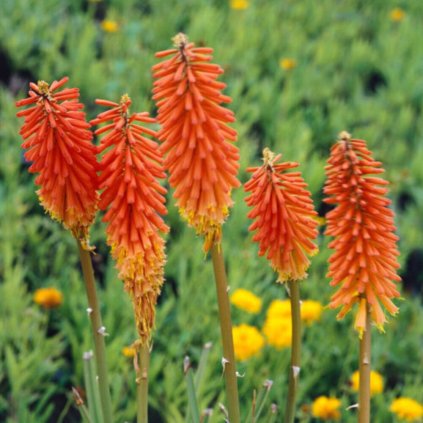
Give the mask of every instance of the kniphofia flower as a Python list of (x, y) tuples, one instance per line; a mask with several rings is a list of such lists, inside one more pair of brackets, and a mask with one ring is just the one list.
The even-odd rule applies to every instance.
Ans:
[(156, 132), (137, 123), (154, 123), (155, 119), (149, 117), (148, 113), (129, 113), (130, 98), (125, 94), (119, 103), (103, 100), (96, 100), (97, 104), (112, 108), (100, 114), (91, 122), (94, 126), (104, 122), (108, 124), (94, 131), (96, 135), (107, 133), (101, 140), (98, 153), (104, 153), (101, 158), (99, 183), (101, 192), (99, 208), (107, 211), (102, 221), (107, 222), (107, 241), (110, 246), (119, 271), (119, 276), (124, 282), (126, 290), (133, 300), (138, 332), (143, 343), (148, 342), (154, 325), (155, 307), (163, 282), (165, 257), (165, 243), (160, 234), (167, 232), (168, 228), (161, 216), (166, 214), (165, 197), (166, 189), (159, 184), (158, 179), (165, 176), (162, 164), (162, 157), (157, 143), (148, 137), (156, 137)]
[(231, 98), (220, 93), (226, 85), (216, 80), (223, 71), (218, 65), (210, 63), (213, 49), (204, 47), (195, 47), (183, 33), (174, 37), (175, 48), (157, 53), (158, 58), (171, 57), (153, 66), (153, 75), (156, 80), (153, 91), (158, 110), (158, 120), (162, 127), (158, 135), (161, 142), (161, 149), (166, 155), (164, 165), (170, 174), (169, 183), (175, 190), (174, 195), (181, 214), (196, 230), (197, 234), (205, 236), (204, 250), (208, 251), (214, 242), (219, 243), (221, 236), (221, 226), (228, 214), (229, 208), (233, 203), (231, 199), (231, 190), (239, 185), (237, 177), (239, 154), (237, 148), (233, 145), (238, 133), (226, 124), (234, 121), (234, 114), (220, 104), (231, 102)]
[(32, 173), (38, 173), (35, 182), (40, 188), (37, 192), (42, 205), (53, 218), (63, 223), (64, 227), (72, 231), (75, 237), (80, 240), (83, 247), (88, 248), (88, 229), (94, 218), (97, 207), (97, 173), (98, 167), (89, 123), (86, 122), (83, 106), (79, 101), (79, 90), (75, 88), (69, 88), (58, 91), (69, 79), (65, 77), (59, 81), (55, 81), (50, 85), (43, 81), (30, 84), (29, 97), (16, 103), (16, 107), (31, 106), (26, 109), (17, 113), (17, 117), (26, 117), (20, 133), (24, 140), (22, 147), (26, 150), (25, 159), (33, 163), (28, 170)]
[(316, 216), (313, 205), (310, 192), (306, 190), (307, 186), (302, 177), (300, 172), (286, 172), (297, 167), (299, 163), (291, 162), (277, 163), (281, 155), (276, 156), (266, 147), (263, 152), (263, 166), (246, 169), (254, 174), (245, 185), (245, 190), (251, 194), (246, 198), (247, 205), (253, 208), (247, 216), (255, 221), (249, 227), (249, 231), (256, 231), (253, 240), (259, 243), (259, 256), (266, 255), (272, 267), (279, 275), (278, 281), (299, 280), (307, 276), (307, 270), (310, 264), (309, 257), (317, 253), (317, 248), (313, 241), (317, 236), (317, 222), (314, 217)]
[(373, 176), (384, 172), (380, 162), (375, 161), (364, 140), (352, 139), (348, 133), (342, 132), (339, 140), (332, 148), (326, 169), (327, 177), (324, 192), (328, 197), (324, 201), (337, 206), (327, 214), (327, 225), (326, 234), (335, 237), (329, 246), (335, 250), (329, 261), (330, 265), (328, 277), (332, 278), (331, 286), (339, 286), (339, 290), (331, 297), (330, 308), (342, 307), (338, 317), (342, 318), (357, 302), (360, 306), (354, 323), (361, 336), (365, 329), (366, 319), (366, 301), (370, 305), (372, 319), (381, 330), (386, 319), (380, 303), (392, 314), (396, 314), (398, 309), (390, 299), (400, 295), (394, 282), (401, 281), (396, 271), (399, 266), (397, 259), (399, 253), (396, 246), (397, 238), (395, 234), (394, 216), (390, 207), (390, 200), (386, 198), (388, 182), (381, 178)]

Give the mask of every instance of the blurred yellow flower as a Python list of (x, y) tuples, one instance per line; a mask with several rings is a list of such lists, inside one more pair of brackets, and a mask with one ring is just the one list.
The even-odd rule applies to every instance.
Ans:
[(317, 418), (324, 420), (339, 420), (340, 416), (340, 412), (339, 409), (341, 405), (341, 401), (336, 398), (332, 398), (324, 396), (320, 396), (313, 401), (312, 408), (312, 415)]
[(398, 22), (402, 21), (405, 17), (405, 13), (403, 9), (399, 8), (395, 8), (391, 10), (390, 15), (390, 19), (394, 22)]
[(264, 345), (264, 339), (263, 337), (256, 327), (245, 324), (241, 324), (241, 325), (233, 327), (233, 336), (235, 355), (237, 359), (242, 361), (247, 359), (253, 356), (258, 354)]
[(230, 7), (235, 10), (243, 10), (248, 8), (249, 6), (249, 1), (247, 0), (230, 0)]
[(313, 217), (312, 217), (318, 224), (320, 226), (324, 226), (326, 223), (326, 219), (327, 218), (323, 217), (317, 215)]
[(134, 347), (130, 346), (126, 346), (122, 348), (122, 354), (126, 357), (131, 358), (135, 356), (136, 354), (136, 349)]
[(401, 397), (396, 399), (392, 402), (390, 407), (390, 411), (397, 415), (399, 419), (411, 422), (415, 422), (420, 421), (423, 416), (423, 405), (413, 399), (405, 397)]
[[(305, 300), (301, 302), (301, 319), (307, 323), (311, 323), (314, 321), (319, 320), (323, 311), (323, 307), (321, 303), (313, 300)], [(291, 319), (291, 307), (290, 300), (273, 300), (269, 306), (267, 313), (267, 319)]]
[(291, 346), (292, 334), (292, 326), (291, 319), (286, 317), (272, 317), (268, 316), (263, 327), (263, 332), (267, 339), (268, 344), (278, 349), (286, 348)]
[[(384, 382), (383, 378), (381, 374), (375, 371), (371, 371), (370, 378), (370, 389), (371, 395), (382, 393), (384, 388)], [(352, 389), (355, 391), (359, 391), (359, 371), (356, 371), (352, 374), (351, 379)]]
[(101, 23), (101, 27), (105, 32), (114, 33), (118, 31), (119, 29), (119, 25), (116, 21), (112, 20), (103, 20)]
[(267, 318), (291, 318), (291, 307), (290, 300), (280, 300), (278, 299), (271, 302), (267, 311)]
[(297, 63), (295, 59), (289, 58), (282, 58), (279, 63), (280, 67), (284, 70), (289, 71), (293, 69), (297, 66)]
[(235, 305), (236, 307), (249, 313), (256, 314), (260, 312), (262, 304), (262, 300), (257, 296), (250, 291), (243, 289), (236, 289), (230, 298), (231, 303)]
[(51, 287), (49, 288), (42, 288), (36, 290), (33, 296), (33, 301), (37, 304), (41, 306), (46, 309), (50, 309), (58, 307), (62, 304), (63, 300), (63, 296), (62, 292), (55, 288)]
[(301, 319), (307, 323), (309, 324), (315, 321), (316, 321), (320, 320), (323, 309), (323, 307), (321, 303), (317, 301), (311, 300), (306, 300), (301, 302)]

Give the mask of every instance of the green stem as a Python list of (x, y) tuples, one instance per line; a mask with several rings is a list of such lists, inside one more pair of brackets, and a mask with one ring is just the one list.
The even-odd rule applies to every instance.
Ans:
[(101, 404), (103, 413), (104, 423), (112, 423), (113, 419), (112, 420), (111, 400), (109, 388), (106, 360), (104, 333), (102, 331), (103, 328), (97, 296), (93, 269), (89, 251), (84, 249), (78, 240), (78, 245), (81, 264), (85, 285), (89, 308), (89, 313), (94, 341), (94, 347), (97, 370), (98, 381), (100, 393)]
[(359, 399), (358, 422), (361, 423), (370, 423), (370, 384), (371, 362), (371, 318), (369, 305), (366, 301), (366, 327), (362, 337), (360, 340), (360, 350), (359, 373)]
[(103, 420), (99, 390), (99, 388), (96, 377), (95, 366), (93, 362), (94, 360), (92, 351), (83, 353), (84, 369), (84, 375), (86, 394), (87, 395), (88, 409), (91, 419), (95, 423), (101, 423)]
[(224, 372), (226, 387), (227, 400), (229, 419), (230, 423), (240, 423), (240, 417), (236, 369), (236, 365), (233, 342), (231, 317), (230, 312), (230, 306), (228, 294), (228, 286), (223, 257), (220, 245), (213, 244), (211, 251), (216, 284), (220, 324), (224, 358), (226, 361), (224, 364)]
[(299, 380), (299, 375), (301, 363), (301, 324), (300, 301), (299, 281), (288, 281), (289, 286), (291, 307), (292, 325), (291, 356), (291, 365), (289, 375), (289, 386), (285, 414), (285, 423), (294, 423), (296, 398)]
[(137, 379), (137, 423), (148, 423), (148, 375), (150, 355), (149, 349), (149, 345), (142, 345), (139, 352), (140, 361)]

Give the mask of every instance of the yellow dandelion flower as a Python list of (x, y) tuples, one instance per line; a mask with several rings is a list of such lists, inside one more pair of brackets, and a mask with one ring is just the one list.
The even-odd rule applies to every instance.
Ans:
[(46, 309), (50, 309), (58, 307), (62, 304), (63, 300), (63, 296), (62, 292), (55, 288), (51, 287), (47, 288), (42, 288), (36, 290), (33, 297), (33, 301), (37, 304)]
[[(384, 382), (383, 378), (381, 374), (375, 371), (371, 371), (370, 378), (370, 389), (371, 395), (382, 393), (384, 388)], [(352, 385), (353, 390), (358, 392), (359, 390), (359, 371), (355, 371), (352, 375), (350, 380)]]
[(404, 10), (400, 8), (393, 8), (390, 13), (390, 17), (391, 21), (396, 22), (400, 22), (405, 18), (405, 14), (406, 15)]
[(262, 300), (257, 296), (250, 291), (243, 289), (236, 289), (230, 298), (232, 304), (238, 308), (252, 314), (256, 314), (260, 312), (262, 305)]
[(234, 347), (236, 359), (241, 361), (249, 359), (249, 358), (258, 354), (264, 345), (264, 339), (263, 337), (256, 327), (245, 324), (241, 324), (241, 325), (233, 327), (233, 335)]
[(244, 10), (248, 8), (249, 6), (249, 1), (247, 0), (231, 0), (230, 3), (230, 7), (235, 10)]
[(281, 68), (286, 71), (289, 71), (294, 69), (297, 65), (297, 63), (295, 59), (291, 58), (282, 58), (279, 63), (280, 67)]
[(312, 415), (317, 418), (324, 420), (339, 420), (340, 416), (340, 412), (339, 409), (341, 405), (341, 401), (336, 398), (323, 396), (319, 396), (321, 397), (316, 398), (312, 404)]
[(423, 405), (413, 399), (405, 397), (401, 397), (396, 399), (392, 402), (390, 407), (390, 411), (397, 415), (400, 420), (404, 420), (406, 421), (413, 422), (422, 421), (420, 420), (423, 416)]
[(126, 346), (122, 348), (122, 354), (126, 357), (131, 358), (135, 356), (136, 354), (136, 349), (134, 347), (130, 346)]
[(268, 344), (278, 349), (286, 348), (291, 346), (292, 334), (292, 323), (290, 318), (270, 317), (268, 316), (263, 327), (263, 332), (266, 337)]
[(291, 307), (290, 300), (273, 300), (270, 304), (268, 309), (267, 312), (267, 318), (270, 319), (270, 318), (275, 319), (279, 318), (282, 319), (291, 318)]
[(106, 32), (110, 33), (114, 33), (118, 32), (119, 28), (119, 24), (116, 21), (112, 20), (106, 20), (108, 19), (101, 21), (101, 28)]
[(311, 300), (306, 300), (301, 302), (301, 319), (307, 323), (309, 324), (315, 321), (316, 321), (320, 320), (322, 312), (323, 312), (323, 307), (321, 303), (317, 301)]

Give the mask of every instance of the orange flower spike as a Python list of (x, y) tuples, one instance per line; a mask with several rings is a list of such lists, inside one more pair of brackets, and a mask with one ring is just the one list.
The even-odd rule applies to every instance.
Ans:
[(137, 123), (154, 123), (155, 119), (149, 117), (148, 113), (129, 113), (130, 97), (123, 95), (119, 104), (104, 100), (96, 100), (97, 104), (112, 108), (100, 114), (91, 122), (94, 126), (103, 123), (108, 123), (95, 131), (96, 136), (108, 132), (102, 139), (98, 151), (104, 153), (101, 160), (100, 187), (101, 192), (99, 208), (107, 211), (103, 219), (107, 224), (107, 241), (110, 246), (119, 271), (119, 277), (125, 282), (125, 288), (133, 299), (138, 331), (142, 342), (148, 342), (154, 325), (155, 305), (163, 283), (165, 258), (164, 239), (158, 234), (168, 232), (169, 228), (164, 222), (161, 216), (167, 213), (164, 196), (167, 190), (158, 183), (157, 178), (165, 178), (160, 151), (157, 143), (146, 136), (156, 137), (156, 132)]
[(20, 132), (24, 140), (22, 147), (26, 150), (24, 158), (33, 163), (28, 170), (32, 173), (38, 173), (35, 183), (41, 187), (37, 192), (42, 205), (53, 218), (59, 221), (79, 239), (84, 248), (89, 249), (88, 242), (88, 229), (94, 219), (97, 208), (98, 197), (96, 193), (97, 185), (97, 173), (98, 167), (95, 147), (92, 143), (92, 134), (90, 130), (90, 124), (86, 122), (83, 106), (79, 101), (79, 90), (75, 88), (69, 88), (58, 91), (69, 79), (65, 77), (58, 81), (54, 81), (50, 86), (47, 82), (30, 83), (29, 97), (16, 103), (16, 107), (31, 106), (26, 109), (17, 113), (17, 116), (26, 118)]
[(175, 190), (174, 194), (182, 217), (196, 230), (197, 234), (205, 236), (204, 251), (208, 251), (214, 242), (219, 243), (221, 238), (221, 226), (224, 222), (232, 205), (231, 194), (232, 189), (239, 186), (237, 178), (239, 156), (238, 149), (233, 145), (237, 137), (237, 132), (226, 124), (235, 120), (233, 112), (220, 105), (231, 102), (231, 98), (220, 93), (226, 85), (216, 80), (223, 71), (218, 65), (210, 63), (213, 49), (204, 47), (195, 47), (184, 34), (178, 34), (173, 39), (176, 48), (156, 53), (157, 58), (171, 57), (153, 66), (153, 75), (156, 80), (154, 84), (153, 97), (158, 107), (158, 120), (162, 127), (158, 135), (162, 142), (161, 149), (166, 155), (164, 166), (170, 172), (169, 183)]
[(327, 214), (327, 225), (326, 234), (335, 238), (328, 246), (335, 251), (328, 261), (330, 262), (328, 277), (332, 278), (331, 286), (339, 286), (339, 290), (331, 297), (330, 308), (342, 307), (338, 317), (343, 318), (355, 303), (359, 304), (355, 325), (361, 336), (365, 330), (366, 316), (366, 302), (370, 303), (372, 319), (381, 331), (386, 319), (380, 303), (393, 315), (399, 310), (390, 299), (400, 295), (394, 282), (399, 282), (401, 278), (397, 275), (398, 263), (397, 258), (399, 254), (396, 245), (398, 239), (395, 234), (394, 215), (389, 206), (391, 202), (386, 197), (388, 181), (370, 175), (384, 173), (380, 162), (375, 161), (363, 140), (352, 139), (348, 133), (342, 132), (339, 140), (332, 148), (326, 169), (327, 177), (324, 192), (328, 197), (324, 201), (336, 207)]
[(298, 164), (294, 162), (277, 163), (282, 155), (276, 155), (267, 148), (262, 151), (264, 164), (260, 167), (250, 168), (246, 171), (253, 173), (252, 177), (245, 185), (245, 190), (250, 193), (246, 200), (247, 205), (253, 208), (247, 216), (255, 221), (248, 229), (256, 232), (252, 239), (259, 244), (259, 255), (267, 255), (273, 269), (279, 273), (278, 282), (305, 279), (310, 262), (309, 257), (317, 253), (317, 247), (313, 242), (317, 236), (317, 228), (318, 224), (315, 218), (317, 214), (314, 209), (310, 192), (306, 191), (307, 186), (302, 177), (300, 172), (287, 173), (287, 170), (297, 168)]

